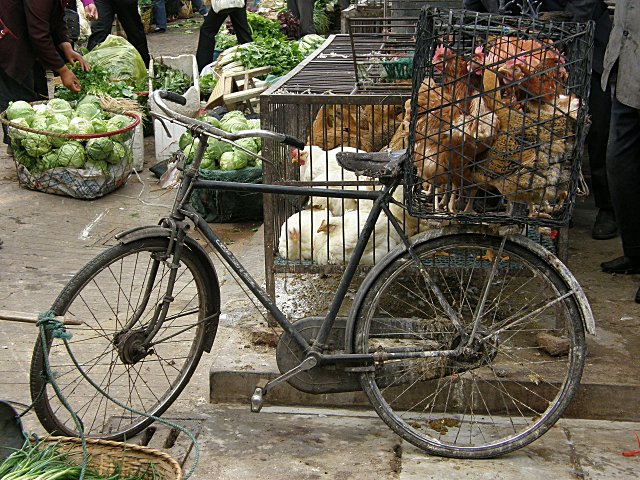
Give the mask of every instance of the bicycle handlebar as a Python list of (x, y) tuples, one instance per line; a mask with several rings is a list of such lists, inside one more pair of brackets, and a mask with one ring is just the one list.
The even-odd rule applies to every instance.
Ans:
[(163, 90), (157, 90), (152, 93), (153, 99), (157, 105), (167, 116), (172, 121), (179, 123), (186, 127), (195, 126), (212, 135), (234, 141), (242, 138), (257, 137), (275, 140), (286, 145), (301, 149), (305, 148), (305, 143), (295, 137), (266, 130), (247, 130), (230, 133), (215, 127), (207, 123), (181, 114), (169, 108), (163, 99), (182, 105), (186, 105), (186, 99), (181, 95), (171, 92)]

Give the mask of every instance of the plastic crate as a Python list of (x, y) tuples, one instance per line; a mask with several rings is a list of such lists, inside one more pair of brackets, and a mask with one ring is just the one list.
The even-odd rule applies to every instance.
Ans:
[[(153, 89), (152, 80), (155, 75), (155, 65), (161, 63), (184, 72), (192, 78), (193, 82), (186, 92), (174, 92), (182, 95), (187, 100), (185, 105), (172, 104), (171, 108), (177, 112), (190, 117), (195, 117), (200, 107), (199, 73), (195, 56), (190, 54), (175, 56), (161, 56), (151, 59), (149, 67), (149, 104), (151, 112), (161, 114), (163, 113), (153, 99)], [(159, 120), (154, 120), (155, 154), (157, 161), (168, 159), (178, 148), (179, 136), (187, 130), (181, 126), (165, 121), (167, 132)]]

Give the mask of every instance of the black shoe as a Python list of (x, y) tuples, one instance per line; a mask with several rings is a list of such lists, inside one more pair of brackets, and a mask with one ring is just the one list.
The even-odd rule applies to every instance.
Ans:
[(636, 293), (635, 300), (636, 303), (640, 304), (640, 287)]
[(613, 209), (599, 209), (592, 230), (592, 238), (598, 240), (604, 240), (613, 238), (618, 235), (618, 231)]
[(166, 28), (155, 27), (152, 31), (152, 33), (164, 33), (166, 32)]
[(601, 263), (601, 267), (602, 271), (606, 273), (627, 274), (636, 274), (640, 273), (640, 259), (625, 257), (627, 256), (622, 256), (613, 260), (606, 262)]

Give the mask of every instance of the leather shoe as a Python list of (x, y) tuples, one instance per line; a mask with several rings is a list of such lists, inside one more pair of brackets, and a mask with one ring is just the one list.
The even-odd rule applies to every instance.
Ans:
[(636, 293), (635, 300), (636, 303), (640, 304), (640, 287)]
[(592, 238), (598, 240), (604, 240), (613, 238), (617, 236), (618, 232), (617, 226), (614, 213), (612, 209), (599, 209), (592, 230)]
[(166, 28), (155, 27), (152, 32), (155, 33), (162, 33), (166, 32)]
[(602, 271), (606, 273), (625, 274), (635, 274), (640, 273), (640, 259), (633, 258), (622, 256), (613, 260), (606, 262), (601, 263), (601, 267)]

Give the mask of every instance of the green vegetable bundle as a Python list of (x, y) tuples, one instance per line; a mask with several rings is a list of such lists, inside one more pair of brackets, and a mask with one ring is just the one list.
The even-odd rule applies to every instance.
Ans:
[[(200, 166), (200, 170), (238, 170), (250, 166), (262, 166), (253, 154), (259, 154), (261, 147), (261, 138), (246, 138), (235, 141), (236, 146), (226, 141), (209, 138)], [(241, 111), (232, 111), (227, 113), (219, 120), (209, 116), (200, 117), (200, 120), (207, 122), (218, 128), (228, 132), (233, 133), (243, 130), (260, 129), (260, 120), (248, 120)], [(179, 141), (179, 147), (185, 155), (188, 163), (192, 162), (199, 140), (193, 138), (187, 130), (181, 137)]]

